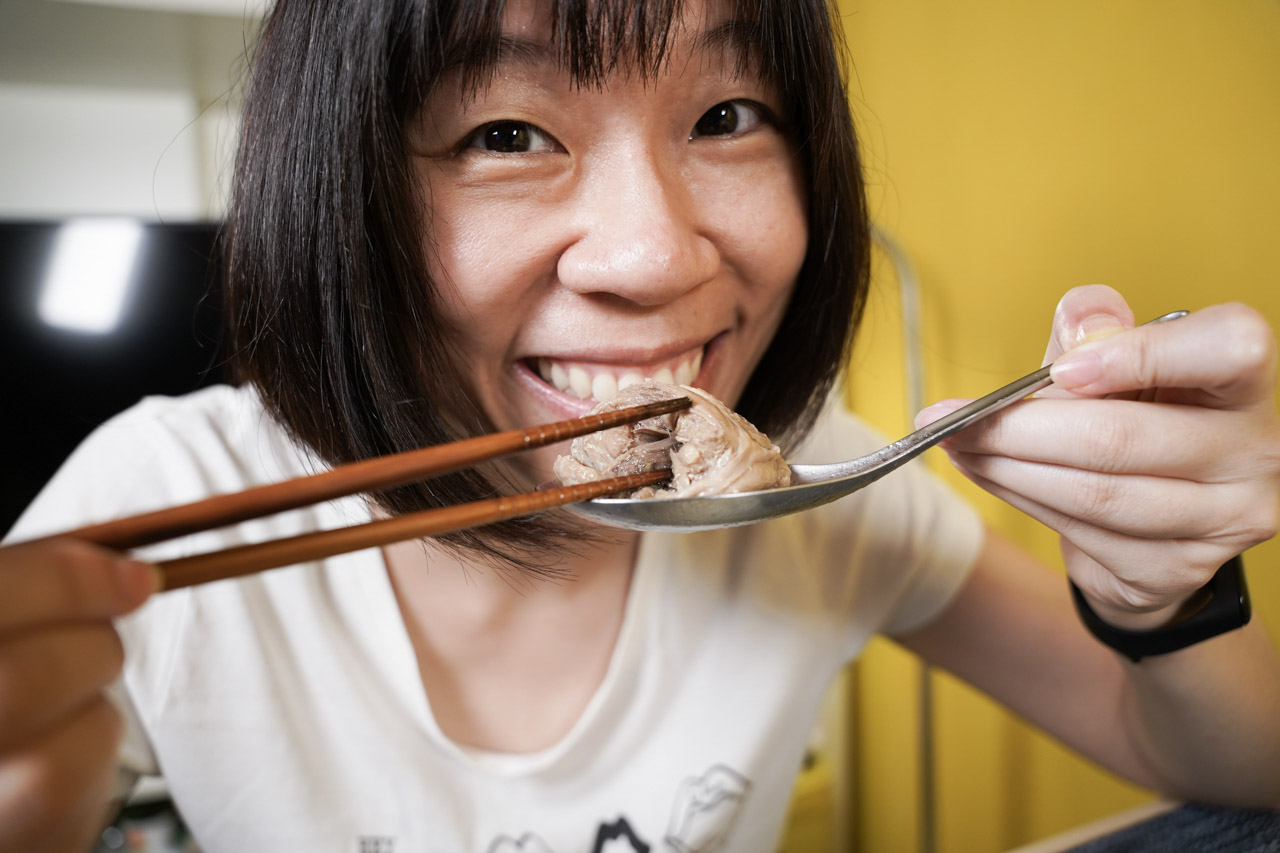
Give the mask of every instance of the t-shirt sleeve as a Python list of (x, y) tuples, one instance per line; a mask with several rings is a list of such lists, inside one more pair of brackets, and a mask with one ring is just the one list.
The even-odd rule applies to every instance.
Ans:
[(911, 568), (908, 583), (904, 585), (881, 630), (890, 635), (908, 633), (927, 624), (939, 615), (953, 599), (968, 578), (983, 543), (985, 528), (976, 512), (937, 478), (923, 469), (916, 473), (924, 482), (915, 487), (919, 533), (915, 543), (915, 559), (903, 562)]
[[(984, 540), (984, 526), (973, 507), (917, 459), (890, 473), (856, 493), (802, 516), (827, 600), (850, 630), (851, 649), (855, 654), (871, 633), (901, 634), (923, 626), (938, 615), (954, 597), (967, 578)], [(837, 403), (829, 407), (821, 426), (796, 453), (792, 461), (829, 462), (856, 458), (884, 447), (890, 442)]]

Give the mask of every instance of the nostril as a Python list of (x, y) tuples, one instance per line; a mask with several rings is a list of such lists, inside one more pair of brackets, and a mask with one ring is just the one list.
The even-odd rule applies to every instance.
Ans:
[(705, 237), (691, 230), (685, 233), (668, 230), (649, 229), (622, 234), (595, 233), (586, 235), (563, 251), (557, 266), (557, 273), (562, 285), (580, 293), (607, 293), (641, 304), (659, 304), (675, 299), (714, 277), (718, 268), (718, 257), (714, 245)]

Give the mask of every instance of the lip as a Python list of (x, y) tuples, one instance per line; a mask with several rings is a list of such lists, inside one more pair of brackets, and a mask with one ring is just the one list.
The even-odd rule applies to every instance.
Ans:
[(719, 333), (701, 345), (664, 347), (661, 351), (649, 350), (640, 358), (631, 357), (639, 351), (630, 351), (621, 355), (617, 352), (567, 355), (561, 352), (555, 355), (545, 354), (517, 359), (513, 364), (512, 371), (517, 380), (541, 404), (566, 417), (580, 417), (598, 405), (597, 401), (578, 397), (560, 390), (543, 380), (533, 365), (539, 357), (559, 362), (569, 362), (595, 365), (614, 372), (622, 372), (634, 367), (636, 372), (647, 377), (652, 376), (655, 367), (688, 358), (701, 350), (702, 356), (701, 369), (690, 384), (696, 387), (705, 387), (725, 333)]

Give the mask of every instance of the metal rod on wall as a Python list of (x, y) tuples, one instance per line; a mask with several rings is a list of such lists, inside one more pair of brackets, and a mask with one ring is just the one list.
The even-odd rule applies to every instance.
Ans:
[[(873, 225), (872, 237), (884, 250), (892, 263), (898, 280), (903, 331), (908, 415), (908, 424), (924, 406), (923, 361), (921, 351), (920, 296), (918, 282), (914, 269), (904, 249), (882, 229)], [(918, 811), (918, 850), (922, 853), (934, 853), (937, 849), (937, 815), (932, 668), (921, 660), (919, 673), (918, 726), (918, 770), (920, 778), (920, 805)]]

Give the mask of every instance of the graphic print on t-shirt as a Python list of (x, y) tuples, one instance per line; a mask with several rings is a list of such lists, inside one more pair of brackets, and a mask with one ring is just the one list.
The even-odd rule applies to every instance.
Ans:
[(554, 853), (548, 845), (537, 836), (531, 833), (527, 833), (516, 839), (506, 836), (501, 836), (492, 843), (488, 849), (487, 853)]
[[(685, 778), (677, 788), (661, 849), (667, 853), (714, 853), (721, 850), (751, 786), (750, 780), (726, 765), (714, 765), (700, 776)], [(616, 820), (598, 824), (591, 853), (656, 853), (657, 849), (637, 834), (625, 817), (619, 816)], [(517, 838), (507, 835), (495, 838), (486, 853), (558, 853), (534, 833), (526, 833)]]
[(732, 827), (737, 812), (745, 798), (750, 785), (750, 781), (726, 765), (714, 765), (699, 778), (686, 778), (679, 787), (664, 840), (669, 848), (677, 853), (709, 853), (720, 848)]
[(650, 847), (637, 837), (625, 818), (621, 818), (610, 824), (600, 824), (593, 847), (591, 853), (649, 853)]
[[(656, 848), (633, 830), (626, 817), (618, 816), (617, 820), (600, 823), (595, 829), (595, 841), (590, 853), (656, 853), (660, 849), (665, 853), (715, 853), (722, 848), (751, 787), (751, 781), (731, 767), (714, 765), (701, 776), (689, 776), (677, 786), (661, 848)], [(518, 838), (506, 834), (494, 839), (485, 853), (558, 853), (535, 833), (526, 833)]]

